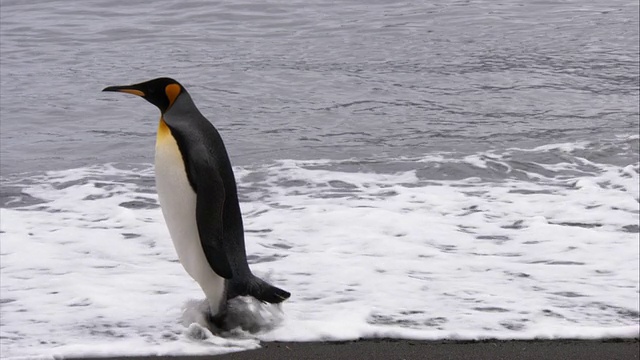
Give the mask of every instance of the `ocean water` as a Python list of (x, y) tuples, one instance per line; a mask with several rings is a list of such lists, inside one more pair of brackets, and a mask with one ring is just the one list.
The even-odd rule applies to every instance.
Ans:
[[(639, 61), (638, 2), (628, 1), (513, 1), (503, 4), (482, 1), (388, 2), (315, 2), (71, 1), (24, 2), (3, 0), (0, 4), (0, 164), (2, 187), (0, 214), (0, 351), (3, 358), (141, 354), (212, 354), (256, 348), (261, 340), (311, 341), (385, 337), (420, 339), (504, 339), (638, 337), (640, 317)], [(158, 112), (153, 106), (134, 96), (100, 93), (102, 87), (143, 81), (158, 76), (172, 76), (187, 87), (201, 110), (221, 132), (236, 170), (251, 266), (254, 272), (293, 294), (281, 307), (238, 298), (231, 306), (239, 328), (216, 336), (201, 325), (204, 295), (179, 264), (158, 205), (153, 176), (153, 149)]]

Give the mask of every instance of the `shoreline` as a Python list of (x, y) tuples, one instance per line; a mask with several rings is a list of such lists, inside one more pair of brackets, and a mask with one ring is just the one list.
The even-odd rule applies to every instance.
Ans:
[(429, 341), (394, 339), (365, 339), (350, 341), (324, 342), (262, 342), (259, 349), (215, 355), (140, 356), (104, 357), (93, 359), (108, 360), (124, 359), (135, 360), (157, 360), (161, 359), (184, 360), (202, 360), (206, 359), (219, 360), (268, 360), (291, 359), (301, 360), (310, 359), (396, 359), (400, 360), (435, 359), (468, 360), (475, 359), (509, 360), (548, 359), (574, 359), (589, 360), (640, 359), (640, 342), (638, 338), (612, 338), (595, 340), (564, 339), (550, 340), (488, 340), (466, 341), (447, 340)]

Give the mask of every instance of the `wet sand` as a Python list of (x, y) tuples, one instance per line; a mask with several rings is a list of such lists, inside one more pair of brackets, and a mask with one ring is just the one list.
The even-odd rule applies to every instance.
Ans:
[(183, 360), (270, 360), (293, 359), (299, 360), (310, 359), (382, 359), (401, 359), (406, 360), (429, 359), (474, 360), (478, 359), (507, 360), (548, 359), (615, 360), (640, 359), (640, 348), (638, 339), (578, 340), (568, 340), (486, 341), (423, 341), (384, 339), (365, 340), (340, 342), (272, 342), (262, 343), (262, 348), (254, 350), (211, 356), (136, 357), (102, 358), (101, 360), (123, 359), (138, 360), (156, 360), (160, 359)]

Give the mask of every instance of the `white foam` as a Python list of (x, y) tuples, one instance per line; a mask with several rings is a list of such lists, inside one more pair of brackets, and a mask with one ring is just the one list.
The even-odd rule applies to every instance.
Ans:
[[(151, 167), (124, 170), (110, 165), (53, 172), (27, 179), (24, 192), (46, 203), (0, 210), (2, 234), (2, 325), (1, 334), (3, 356), (212, 354), (258, 347), (258, 340), (343, 340), (364, 337), (389, 337), (419, 339), (497, 339), (638, 337), (639, 242), (638, 237), (638, 164), (619, 166), (591, 163), (575, 175), (541, 176), (525, 180), (507, 177), (491, 183), (478, 177), (452, 181), (421, 180), (414, 169), (393, 174), (339, 171), (331, 167), (339, 162), (284, 160), (273, 164), (236, 169), (243, 201), (248, 252), (254, 260), (253, 271), (294, 294), (279, 310), (263, 308), (261, 321), (272, 322), (274, 329), (253, 334), (237, 330), (222, 337), (208, 334), (198, 319), (203, 294), (178, 263), (153, 192)], [(441, 153), (441, 162), (468, 163), (481, 168), (480, 157), (460, 158)], [(564, 170), (574, 171), (579, 162), (575, 158)], [(492, 161), (507, 161), (492, 153)]]
[[(574, 151), (574, 150), (585, 149), (591, 144), (587, 141), (580, 141), (582, 142), (567, 143), (551, 144), (539, 146), (528, 150), (529, 151), (534, 152), (557, 150), (568, 153)], [(518, 149), (522, 151), (528, 151), (523, 149)]]

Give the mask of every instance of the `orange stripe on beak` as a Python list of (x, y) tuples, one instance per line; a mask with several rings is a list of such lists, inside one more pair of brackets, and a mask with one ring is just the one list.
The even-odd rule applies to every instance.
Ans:
[(122, 89), (117, 91), (121, 92), (128, 93), (139, 96), (144, 97), (145, 95), (145, 93), (139, 90), (129, 89)]

